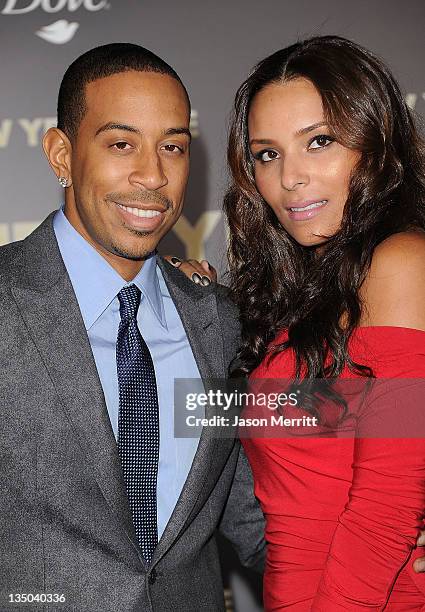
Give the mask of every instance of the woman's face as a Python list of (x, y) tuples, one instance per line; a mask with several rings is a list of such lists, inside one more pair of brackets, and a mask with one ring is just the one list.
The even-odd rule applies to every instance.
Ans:
[(282, 226), (302, 246), (315, 246), (324, 242), (339, 229), (348, 192), (349, 181), (354, 167), (360, 157), (360, 153), (349, 149), (336, 142), (330, 134), (331, 130), (325, 121), (321, 97), (313, 84), (308, 79), (298, 78), (283, 84), (270, 84), (260, 91), (252, 101), (248, 119), (250, 148), (255, 161), (255, 180), (258, 191), (273, 210)]

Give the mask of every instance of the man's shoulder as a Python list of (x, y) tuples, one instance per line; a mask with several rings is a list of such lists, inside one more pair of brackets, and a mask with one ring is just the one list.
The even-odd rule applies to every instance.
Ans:
[(229, 287), (223, 284), (219, 283), (215, 283), (215, 287), (217, 294), (218, 298), (228, 302), (235, 306), (231, 298), (231, 292)]
[(12, 260), (20, 253), (22, 248), (23, 240), (12, 242), (0, 246), (0, 260), (6, 262)]
[[(196, 304), (201, 308), (206, 306), (202, 299), (214, 296), (217, 306), (217, 313), (222, 326), (226, 332), (232, 328), (239, 334), (239, 314), (238, 309), (232, 299), (229, 288), (221, 284), (213, 283), (205, 287), (194, 283), (181, 271), (173, 266), (159, 255), (157, 259), (158, 264), (164, 276), (172, 297), (180, 307), (184, 307), (185, 301), (188, 300)], [(179, 294), (175, 293), (178, 288)]]
[(49, 267), (53, 262), (57, 263), (59, 260), (59, 252), (53, 229), (53, 218), (56, 212), (54, 211), (23, 240), (13, 242), (0, 246), (0, 278), (4, 280), (19, 277), (23, 274), (27, 278), (31, 278), (36, 267), (43, 270)]
[(9, 279), (11, 274), (13, 274), (13, 270), (16, 268), (21, 256), (22, 251), (22, 247), (23, 241), (17, 241), (0, 246), (0, 283), (3, 284)]
[(220, 311), (226, 313), (230, 317), (239, 322), (239, 312), (238, 308), (234, 302), (232, 298), (230, 289), (226, 286), (218, 283), (215, 283), (215, 288), (217, 300), (217, 304)]

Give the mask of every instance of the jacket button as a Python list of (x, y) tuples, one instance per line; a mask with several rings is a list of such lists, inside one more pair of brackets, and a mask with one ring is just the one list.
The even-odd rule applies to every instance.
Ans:
[(149, 584), (153, 585), (156, 581), (157, 577), (157, 573), (155, 568), (154, 567), (149, 575), (149, 579), (148, 577)]

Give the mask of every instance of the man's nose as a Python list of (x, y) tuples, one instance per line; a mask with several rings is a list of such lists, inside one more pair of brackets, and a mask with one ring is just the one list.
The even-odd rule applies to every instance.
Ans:
[(137, 163), (132, 170), (129, 176), (129, 182), (133, 185), (151, 190), (157, 190), (169, 183), (163, 167), (161, 158), (156, 151), (144, 151), (138, 156)]

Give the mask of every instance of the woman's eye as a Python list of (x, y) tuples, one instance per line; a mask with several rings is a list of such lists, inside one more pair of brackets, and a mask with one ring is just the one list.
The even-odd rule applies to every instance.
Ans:
[(119, 142), (113, 144), (112, 147), (117, 149), (120, 150), (127, 150), (127, 147), (131, 147), (130, 146), (127, 142), (123, 141), (119, 141)]
[(318, 135), (311, 140), (309, 144), (309, 148), (312, 149), (316, 149), (323, 148), (327, 146), (333, 142), (335, 140), (331, 137), (326, 135)]
[(272, 150), (264, 150), (259, 152), (253, 157), (258, 160), (262, 162), (269, 162), (274, 160), (278, 158), (280, 156), (279, 155), (276, 151)]

